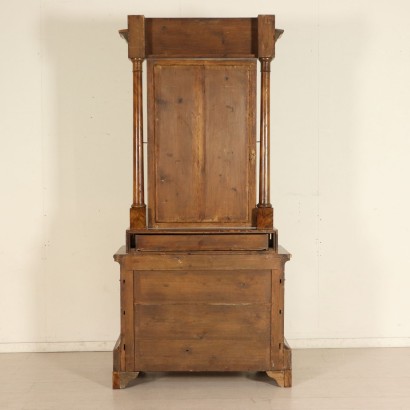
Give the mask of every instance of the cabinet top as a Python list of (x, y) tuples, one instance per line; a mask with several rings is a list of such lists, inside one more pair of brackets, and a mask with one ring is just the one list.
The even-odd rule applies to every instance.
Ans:
[(129, 50), (129, 58), (164, 57), (229, 58), (274, 58), (275, 42), (282, 35), (283, 30), (275, 29), (275, 15), (260, 15), (254, 18), (146, 18), (141, 15), (129, 15), (128, 20), (128, 28), (119, 31), (120, 35), (128, 42)]

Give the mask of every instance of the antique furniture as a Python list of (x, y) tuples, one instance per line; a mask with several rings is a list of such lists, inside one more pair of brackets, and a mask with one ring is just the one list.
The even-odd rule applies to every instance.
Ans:
[[(148, 18), (128, 15), (128, 28), (119, 32), (128, 41), (128, 54), (133, 66), (133, 201), (130, 211), (130, 228), (126, 234), (126, 245), (113, 256), (121, 267), (121, 333), (114, 350), (113, 388), (123, 388), (141, 372), (160, 371), (264, 371), (281, 386), (291, 386), (291, 351), (284, 338), (284, 264), (291, 256), (278, 245), (277, 232), (273, 226), (273, 209), (270, 203), (270, 129), (270, 63), (274, 56), (275, 41), (282, 32), (275, 29), (274, 15), (262, 15), (255, 18)], [(147, 61), (147, 113), (148, 179), (144, 185), (144, 160), (142, 64)], [(258, 59), (261, 67), (260, 110), (259, 178), (258, 202), (255, 206), (257, 181), (256, 96)], [(147, 189), (148, 204), (144, 201)]]

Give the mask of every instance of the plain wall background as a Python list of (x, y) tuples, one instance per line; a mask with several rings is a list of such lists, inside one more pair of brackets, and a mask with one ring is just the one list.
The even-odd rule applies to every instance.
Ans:
[(131, 199), (132, 124), (131, 69), (126, 44), (116, 32), (125, 27), (127, 14), (143, 14), (149, 17), (242, 17), (276, 13), (277, 27), (285, 29), (272, 66), (272, 166), (272, 200), (281, 243), (295, 256), (287, 265), (286, 298), (286, 335), (293, 347), (410, 346), (410, 261), (408, 254), (410, 227), (410, 74), (410, 53), (409, 2), (404, 0), (352, 1), (321, 0), (267, 1), (151, 1), (18, 0), (0, 5), (0, 117), (0, 193), (0, 351), (71, 350), (110, 350), (119, 333), (119, 266), (113, 262), (112, 255), (124, 242)]

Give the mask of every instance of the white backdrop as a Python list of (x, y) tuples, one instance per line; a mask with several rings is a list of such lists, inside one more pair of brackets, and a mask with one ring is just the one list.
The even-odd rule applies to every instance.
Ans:
[(276, 14), (277, 26), (284, 29), (272, 68), (272, 186), (275, 221), (282, 244), (295, 256), (287, 265), (286, 298), (286, 334), (293, 347), (410, 346), (410, 261), (407, 254), (410, 230), (410, 54), (409, 3), (404, 0), (369, 0), (219, 1), (165, 0), (151, 1), (18, 0), (0, 5), (0, 138), (0, 195), (0, 351), (79, 350), (110, 350), (119, 333), (119, 269), (111, 256), (124, 241), (131, 198), (131, 68), (125, 43), (116, 32), (125, 27), (127, 14), (143, 14), (149, 17), (237, 17)]

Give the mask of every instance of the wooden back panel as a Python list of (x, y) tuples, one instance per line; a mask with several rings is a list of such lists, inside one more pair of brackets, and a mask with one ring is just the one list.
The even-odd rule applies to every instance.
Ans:
[(257, 18), (251, 18), (154, 18), (146, 18), (145, 22), (146, 56), (197, 57), (218, 57), (257, 56)]
[(252, 226), (252, 210), (255, 199), (255, 154), (256, 60), (225, 60), (148, 59), (148, 128), (149, 208), (148, 215), (149, 227), (179, 227)]
[[(147, 19), (141, 15), (130, 15), (128, 19), (128, 28), (119, 32), (128, 42), (128, 54), (133, 66), (133, 201), (130, 211), (130, 230), (164, 227), (215, 227), (219, 226), (252, 227), (260, 229), (273, 229), (273, 209), (270, 200), (270, 64), (275, 52), (275, 42), (283, 30), (275, 30), (275, 17), (271, 15), (260, 15), (256, 18), (169, 19), (165, 18)], [(259, 200), (251, 215), (250, 199), (255, 191), (253, 167), (255, 154), (253, 146), (255, 127), (255, 91), (256, 75), (251, 73), (254, 69), (239, 68), (241, 63), (254, 67), (256, 57), (261, 63), (260, 146), (259, 177)], [(149, 117), (150, 164), (149, 187), (150, 207), (148, 214), (144, 196), (144, 185), (142, 63), (147, 57), (149, 61), (148, 86), (150, 90)], [(167, 176), (174, 154), (185, 167), (178, 167)], [(224, 85), (222, 73), (216, 67), (227, 63), (223, 68), (231, 80)], [(173, 93), (180, 94), (180, 102), (174, 103)], [(227, 158), (230, 143), (234, 148), (231, 152), (232, 158)], [(169, 136), (174, 143), (173, 147), (165, 142)], [(227, 107), (233, 114), (226, 114)]]

